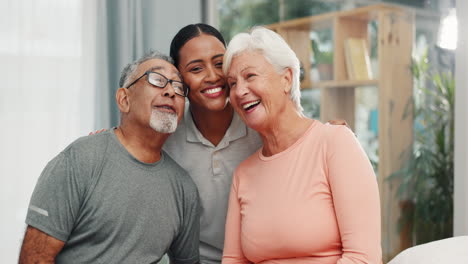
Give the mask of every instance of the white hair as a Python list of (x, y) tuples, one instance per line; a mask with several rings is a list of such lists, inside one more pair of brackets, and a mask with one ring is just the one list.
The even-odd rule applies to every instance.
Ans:
[(281, 73), (284, 69), (288, 68), (292, 70), (292, 84), (290, 94), (291, 99), (295, 105), (298, 112), (303, 116), (303, 109), (300, 102), (301, 93), (300, 92), (300, 82), (299, 78), (300, 74), (300, 65), (299, 60), (294, 52), (282, 37), (271, 30), (259, 26), (254, 28), (248, 33), (240, 33), (234, 36), (230, 42), (224, 55), (223, 67), (223, 71), (226, 76), (231, 65), (233, 57), (239, 55), (243, 52), (250, 51), (257, 52), (263, 55), (267, 61), (271, 63), (278, 73)]

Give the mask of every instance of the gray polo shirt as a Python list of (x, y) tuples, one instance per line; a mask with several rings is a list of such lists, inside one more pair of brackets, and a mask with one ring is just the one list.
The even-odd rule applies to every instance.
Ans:
[(196, 186), (185, 171), (163, 152), (160, 161), (150, 164), (141, 162), (135, 158), (120, 144), (112, 129), (99, 134), (78, 139), (64, 150), (47, 165), (39, 179), (32, 196), (28, 213), (26, 223), (66, 243), (56, 259), (56, 263), (156, 263), (167, 252), (176, 264), (191, 264), (199, 261), (199, 206)]
[(201, 263), (221, 263), (222, 253), (224, 242), (224, 233), (228, 202), (228, 198), (234, 169), (245, 159), (261, 147), (261, 139), (255, 131), (247, 127), (236, 113), (224, 137), (216, 147), (204, 138), (196, 126), (187, 105), (185, 111), (184, 118), (179, 125), (176, 132), (168, 138), (163, 148), (171, 157), (189, 173), (198, 188), (201, 201), (200, 244), (200, 257)]

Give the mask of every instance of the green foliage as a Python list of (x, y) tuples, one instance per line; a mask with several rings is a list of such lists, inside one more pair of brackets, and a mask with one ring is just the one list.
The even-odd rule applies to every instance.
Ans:
[(430, 73), (427, 54), (421, 60), (413, 62), (412, 71), (415, 81), (415, 97), (414, 144), (411, 150), (404, 154), (407, 158), (402, 169), (392, 175), (390, 179), (398, 178), (402, 181), (398, 191), (399, 199), (412, 205), (403, 210), (399, 222), (400, 230), (404, 227), (412, 232), (413, 244), (420, 244), (453, 236), (453, 209), (454, 153), (454, 98), (455, 82), (451, 73)]
[(340, 9), (340, 4), (336, 3), (332, 3), (325, 1), (296, 0), (284, 0), (285, 4), (285, 20), (293, 19), (303, 17), (321, 14), (328, 12), (336, 11)]
[[(220, 31), (228, 42), (237, 33), (243, 32), (256, 25), (263, 25), (280, 22), (280, 0), (219, 0), (219, 5)], [(295, 0), (283, 0), (284, 6), (284, 19), (287, 20), (326, 13), (340, 10), (345, 1), (341, 1)], [(439, 0), (384, 0), (384, 2), (395, 3), (416, 7), (433, 9), (437, 10)]]
[(383, 2), (405, 5), (420, 8), (431, 8), (436, 9), (439, 0), (430, 0), (432, 1), (424, 0), (383, 0)]
[[(279, 22), (280, 18), (279, 10), (280, 0), (220, 0), (219, 3), (220, 31), (228, 42), (237, 33), (243, 32), (256, 25), (265, 25)], [(306, 0), (284, 0), (284, 19), (286, 20), (334, 11), (339, 9), (339, 4)]]
[(319, 47), (318, 43), (314, 40), (312, 40), (312, 47), (314, 59), (316, 64), (333, 64), (333, 52), (331, 51), (323, 51), (319, 49)]
[(261, 25), (275, 23), (279, 21), (278, 5), (278, 1), (258, 0), (253, 0), (249, 1), (243, 0), (221, 0), (219, 4), (220, 8), (220, 31), (228, 43), (235, 34), (245, 31), (251, 27), (257, 25)]

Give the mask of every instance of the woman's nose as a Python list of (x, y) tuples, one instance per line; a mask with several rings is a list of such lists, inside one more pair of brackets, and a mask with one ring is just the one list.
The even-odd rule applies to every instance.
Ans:
[(218, 81), (221, 77), (220, 72), (222, 71), (213, 67), (209, 67), (208, 66), (207, 71), (206, 81), (214, 82)]
[(231, 93), (234, 93), (234, 95), (240, 98), (241, 97), (247, 94), (248, 94), (248, 88), (246, 84), (246, 82), (240, 81), (239, 80), (234, 88), (235, 89), (231, 88)]

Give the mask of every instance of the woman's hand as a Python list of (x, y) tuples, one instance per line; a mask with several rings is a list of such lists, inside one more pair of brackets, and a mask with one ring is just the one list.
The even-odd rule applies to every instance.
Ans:
[(330, 120), (326, 123), (328, 123), (332, 125), (344, 125), (348, 127), (349, 129), (349, 127), (346, 121), (341, 119), (337, 119), (335, 120)]
[(330, 120), (326, 123), (333, 125), (344, 125), (349, 129), (352, 131), (352, 130), (348, 124), (347, 124), (346, 120), (338, 119), (334, 120)]
[(100, 129), (102, 130), (97, 130), (93, 132), (90, 132), (89, 135), (92, 135), (100, 133), (106, 131), (106, 129)]

